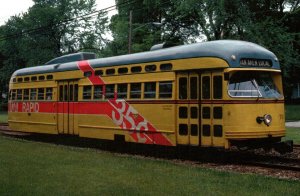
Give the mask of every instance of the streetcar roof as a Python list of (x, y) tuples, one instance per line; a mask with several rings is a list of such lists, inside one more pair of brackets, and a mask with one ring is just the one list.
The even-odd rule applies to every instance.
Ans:
[[(244, 59), (250, 59), (269, 60), (271, 63), (270, 69), (280, 69), (279, 63), (276, 56), (270, 51), (263, 47), (253, 43), (243, 41), (231, 40), (216, 40), (218, 41), (213, 41), (190, 44), (152, 51), (131, 54), (111, 57), (88, 60), (90, 64), (93, 68), (98, 68), (111, 66), (124, 65), (153, 62), (192, 58), (205, 57), (213, 57), (225, 60), (231, 68), (239, 68), (244, 67), (239, 63)], [(78, 70), (77, 62), (70, 62), (70, 63), (46, 65), (24, 68), (16, 71), (13, 75), (18, 76), (58, 72)]]

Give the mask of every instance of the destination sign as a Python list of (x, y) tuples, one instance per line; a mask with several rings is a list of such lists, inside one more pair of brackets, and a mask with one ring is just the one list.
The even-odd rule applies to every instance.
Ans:
[(272, 67), (272, 62), (271, 60), (257, 59), (242, 59), (240, 60), (240, 64), (241, 66), (256, 67)]

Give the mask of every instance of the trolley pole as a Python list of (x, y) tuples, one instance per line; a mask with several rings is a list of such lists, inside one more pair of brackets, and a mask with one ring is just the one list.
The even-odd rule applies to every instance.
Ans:
[(132, 42), (132, 10), (130, 10), (129, 17), (129, 27), (128, 42), (128, 54), (131, 54)]

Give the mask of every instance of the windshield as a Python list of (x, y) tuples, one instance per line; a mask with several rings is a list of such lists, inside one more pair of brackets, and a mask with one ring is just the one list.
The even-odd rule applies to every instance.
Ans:
[(274, 98), (279, 99), (277, 98), (283, 97), (282, 96), (275, 85), (272, 78), (271, 74), (267, 72), (246, 72), (242, 71), (240, 72), (234, 73), (230, 79), (228, 88), (228, 92), (231, 97), (255, 97), (270, 98)]

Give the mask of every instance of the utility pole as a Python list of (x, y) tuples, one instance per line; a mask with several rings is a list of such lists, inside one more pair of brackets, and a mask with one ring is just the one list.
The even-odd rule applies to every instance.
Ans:
[(131, 52), (132, 44), (132, 10), (130, 10), (129, 17), (129, 27), (128, 42), (128, 54), (132, 53)]

